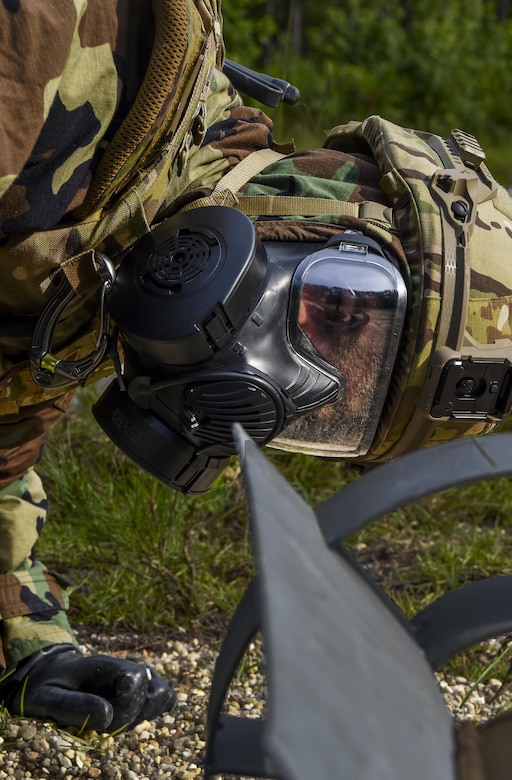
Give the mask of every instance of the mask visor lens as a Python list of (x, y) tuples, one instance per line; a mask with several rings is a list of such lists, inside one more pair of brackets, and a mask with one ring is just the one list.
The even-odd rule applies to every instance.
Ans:
[(295, 349), (315, 362), (326, 363), (344, 375), (347, 383), (344, 398), (296, 420), (272, 443), (280, 448), (331, 457), (354, 457), (366, 454), (374, 437), (385, 399), (403, 326), (406, 307), (406, 288), (400, 273), (389, 261), (366, 246), (360, 246), (351, 251), (330, 247), (311, 254), (298, 267), (293, 282), (290, 316), (290, 339)]

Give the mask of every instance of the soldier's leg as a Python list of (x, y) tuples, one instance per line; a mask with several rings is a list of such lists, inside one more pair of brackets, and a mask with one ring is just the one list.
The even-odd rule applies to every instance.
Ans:
[[(133, 726), (142, 720), (151, 719), (173, 707), (175, 696), (171, 683), (152, 668), (102, 654), (88, 657), (82, 655), (66, 618), (67, 593), (61, 582), (33, 557), (33, 549), (46, 519), (47, 501), (41, 481), (32, 467), (44, 442), (46, 431), (65, 408), (61, 401), (58, 408), (53, 404), (31, 410), (24, 409), (10, 421), (0, 416), (0, 611), (4, 666), (9, 670), (0, 681), (0, 700), (12, 714), (54, 721), (64, 727), (75, 726), (112, 731)], [(5, 445), (16, 440), (18, 445), (10, 449)]]
[(34, 558), (34, 547), (45, 522), (47, 511), (47, 499), (41, 480), (33, 468), (40, 456), (47, 431), (69, 404), (71, 396), (58, 402), (27, 409), (16, 417), (0, 417), (0, 609), (2, 649), (0, 662), (3, 667), (15, 665), (21, 659), (44, 647), (61, 643), (77, 643), (68, 623), (66, 613), (68, 599), (65, 584)]

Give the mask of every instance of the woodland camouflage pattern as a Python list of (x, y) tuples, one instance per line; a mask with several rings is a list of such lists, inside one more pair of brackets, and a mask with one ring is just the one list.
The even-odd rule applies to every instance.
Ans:
[(0, 492), (0, 571), (9, 572), (2, 575), (0, 591), (0, 618), (2, 622), (2, 647), (0, 651), (0, 662), (4, 667), (15, 662), (48, 644), (76, 642), (67, 620), (66, 611), (69, 604), (67, 588), (69, 584), (48, 571), (44, 565), (33, 558), (33, 548), (43, 527), (47, 513), (47, 498), (40, 479), (34, 470), (29, 470), (25, 475)]
[[(32, 330), (13, 326), (32, 324), (65, 276), (78, 294), (56, 331), (55, 350), (61, 358), (75, 359), (89, 353), (96, 343), (98, 282), (91, 265), (92, 250), (99, 249), (115, 257), (150, 229), (150, 225), (210, 194), (218, 179), (253, 151), (273, 147), (272, 122), (259, 110), (245, 107), (220, 70), (223, 55), (218, 3), (189, 0), (154, 0), (150, 19), (147, 0), (126, 0), (126, 17), (146, 20), (135, 27), (150, 32), (156, 41), (148, 62), (146, 32), (134, 42), (122, 23), (115, 25), (118, 0), (59, 0), (37, 5), (25, 0), (3, 0), (0, 10), (0, 88), (16, 108), (11, 121), (3, 122), (0, 143), (11, 151), (0, 162), (0, 322), (13, 324), (12, 335), (0, 335), (0, 489), (0, 528), (24, 547), (21, 559), (13, 542), (7, 543), (0, 594), (4, 647), (9, 665), (45, 644), (74, 641), (65, 620), (66, 599), (54, 578), (31, 559), (31, 549), (46, 515), (44, 492), (30, 468), (36, 461), (47, 429), (70, 400), (59, 391), (48, 393), (32, 384), (25, 357)], [(343, 125), (333, 130), (322, 149), (291, 154), (267, 168), (241, 189), (240, 209), (245, 195), (287, 195), (376, 204), (390, 212), (389, 220), (291, 214), (287, 217), (261, 213), (254, 225), (262, 239), (322, 241), (342, 228), (356, 228), (392, 247), (412, 293), (407, 330), (388, 405), (369, 458), (386, 458), (407, 426), (424, 381), (440, 309), (442, 237), (438, 211), (428, 192), (429, 177), (442, 165), (420, 135), (374, 117), (361, 124)], [(477, 225), (471, 240), (471, 296), (467, 329), (483, 344), (512, 334), (512, 273), (508, 261), (512, 238), (512, 208), (506, 192), (502, 188), (495, 199), (479, 205)], [(13, 18), (36, 39), (53, 36), (50, 62), (29, 61), (30, 47), (12, 56), (9, 26)], [(457, 428), (456, 424), (438, 425), (433, 441), (482, 432), (488, 425)], [(77, 98), (73, 86), (77, 67), (91, 75), (86, 95)], [(88, 100), (94, 74), (105, 81), (105, 90)], [(9, 514), (15, 506), (20, 525), (9, 526)], [(34, 83), (16, 96), (29, 71)], [(137, 74), (147, 65), (147, 73), (141, 84)], [(136, 52), (137, 66), (126, 54)], [(20, 135), (20, 117), (27, 117)]]
[[(0, 8), (0, 88), (3, 100), (10, 108), (2, 124), (2, 158), (0, 162), (0, 237), (52, 227), (82, 203), (91, 180), (91, 174), (133, 102), (148, 64), (153, 32), (151, 5), (140, 2), (134, 7), (143, 35), (138, 31), (121, 32), (115, 12), (117, 1), (107, 0), (103, 4), (66, 0), (55, 1), (47, 4), (24, 2), (4, 2)], [(13, 47), (13, 28), (20, 42), (45, 42), (46, 51), (37, 48), (37, 56), (30, 56), (30, 47)], [(76, 75), (79, 70), (83, 86), (77, 91)]]
[[(149, 0), (124, 0), (126, 15), (115, 24), (118, 0), (56, 0), (46, 5), (6, 0), (0, 6), (0, 86), (7, 96), (25, 88), (12, 114), (11, 134), (1, 139), (5, 148), (21, 143), (18, 118), (31, 105), (32, 137), (18, 154), (7, 155), (0, 174), (0, 264), (3, 273), (0, 294), (0, 486), (0, 525), (25, 548), (22, 564), (13, 554), (2, 561), (0, 593), (9, 591), (9, 616), (2, 621), (2, 637), (8, 666), (49, 643), (75, 641), (64, 612), (53, 602), (59, 590), (56, 578), (39, 575), (45, 568), (31, 559), (34, 534), (43, 524), (34, 518), (29, 490), (10, 519), (11, 493), (39, 458), (46, 432), (72, 400), (70, 393), (44, 391), (32, 382), (26, 357), (35, 321), (62, 281), (61, 268), (77, 291), (76, 303), (70, 306), (55, 330), (54, 345), (57, 356), (72, 360), (88, 354), (97, 342), (98, 281), (91, 264), (92, 249), (99, 249), (114, 257), (150, 229), (150, 225), (182, 194), (203, 186), (207, 193), (224, 172), (256, 149), (273, 146), (271, 122), (259, 109), (246, 108), (218, 67), (222, 62), (223, 53), (218, 0), (152, 0), (153, 18), (148, 19)], [(36, 39), (48, 37), (63, 47), (44, 71), (26, 63), (28, 47), (22, 47), (11, 72), (12, 24), (18, 25)], [(78, 103), (73, 84), (77, 69), (89, 62), (95, 53), (104, 67), (95, 71), (108, 93), (115, 82), (122, 86), (117, 102), (89, 103), (90, 82)], [(147, 34), (134, 41), (133, 30), (154, 29), (155, 40), (146, 75), (130, 109), (145, 63)], [(87, 140), (68, 138), (59, 149), (60, 132), (68, 123)], [(33, 72), (37, 90), (23, 80), (24, 66)], [(108, 362), (93, 378), (113, 372)], [(68, 600), (64, 590), (59, 600), (65, 609)], [(125, 53), (139, 52), (137, 64)], [(29, 176), (41, 164), (41, 177)], [(40, 602), (49, 602), (50, 610), (42, 610)], [(32, 618), (27, 612), (27, 602), (33, 606)], [(10, 124), (2, 119), (2, 132)], [(200, 54), (202, 66), (195, 68)]]

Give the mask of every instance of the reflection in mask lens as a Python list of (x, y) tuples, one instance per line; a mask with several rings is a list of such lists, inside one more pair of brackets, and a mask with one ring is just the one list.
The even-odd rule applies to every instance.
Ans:
[(290, 335), (294, 347), (314, 360), (321, 359), (342, 373), (347, 381), (346, 392), (342, 399), (302, 417), (291, 423), (271, 445), (284, 449), (334, 457), (353, 457), (365, 454), (371, 445), (381, 413), (390, 379), (405, 315), (406, 297), (405, 285), (397, 269), (382, 257), (372, 253), (360, 258), (348, 259), (331, 248), (317, 252), (301, 263), (294, 277), (290, 315)]

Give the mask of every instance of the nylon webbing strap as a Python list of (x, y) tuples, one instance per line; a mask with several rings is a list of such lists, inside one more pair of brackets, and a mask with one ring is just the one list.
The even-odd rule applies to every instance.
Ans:
[(237, 197), (230, 188), (215, 189), (210, 196), (198, 200), (181, 209), (185, 211), (204, 206), (221, 205), (234, 207), (242, 211), (249, 217), (265, 216), (288, 217), (299, 216), (303, 217), (328, 216), (349, 216), (377, 223), (388, 230), (392, 227), (391, 209), (379, 203), (369, 202), (354, 203), (324, 198), (303, 197), (272, 195), (242, 195)]
[(327, 215), (342, 216), (349, 216), (382, 223), (391, 227), (391, 209), (379, 203), (369, 202), (354, 203), (325, 198), (303, 197), (272, 195), (243, 195), (238, 198), (237, 207), (249, 216), (291, 216), (295, 215), (306, 216), (323, 216)]
[[(60, 264), (60, 269), (64, 274), (69, 283), (78, 295), (81, 291), (88, 292), (99, 286), (100, 282), (99, 277), (94, 268), (93, 260), (94, 258), (94, 250), (89, 250), (76, 257), (71, 258)], [(47, 287), (52, 279), (48, 278), (42, 283)]]
[(213, 191), (212, 196), (225, 190), (230, 190), (235, 195), (243, 185), (269, 165), (282, 159), (285, 155), (272, 149), (268, 148), (255, 151), (250, 154), (234, 167), (218, 181)]
[(205, 206), (221, 205), (237, 208), (250, 217), (265, 216), (287, 217), (296, 216), (306, 217), (323, 216), (349, 216), (377, 223), (389, 230), (392, 225), (392, 209), (382, 204), (368, 201), (355, 203), (326, 198), (302, 197), (279, 195), (237, 195), (241, 188), (255, 176), (272, 163), (280, 160), (287, 155), (272, 149), (262, 149), (251, 153), (219, 180), (210, 195), (199, 199), (181, 209), (182, 212)]
[(285, 155), (272, 149), (268, 148), (254, 151), (246, 157), (219, 180), (210, 195), (190, 203), (180, 211), (184, 212), (201, 207), (219, 205), (236, 207), (238, 201), (236, 194), (243, 185), (269, 165), (282, 159)]

